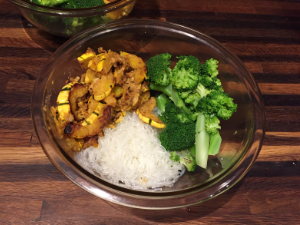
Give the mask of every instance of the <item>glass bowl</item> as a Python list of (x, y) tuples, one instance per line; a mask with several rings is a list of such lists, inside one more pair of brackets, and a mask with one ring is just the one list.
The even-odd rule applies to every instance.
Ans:
[(53, 7), (49, 7), (38, 5), (27, 0), (7, 0), (15, 5), (23, 16), (31, 23), (39, 29), (45, 31), (54, 35), (66, 37), (71, 37), (87, 29), (97, 25), (113, 21), (127, 16), (132, 10), (137, 0), (117, 0), (111, 3), (96, 7), (91, 8), (79, 9), (65, 9)]
[[(195, 30), (176, 24), (152, 20), (121, 20), (92, 28), (69, 40), (54, 53), (40, 72), (35, 85), (32, 100), (32, 116), (36, 132), (44, 151), (53, 164), (66, 176), (78, 186), (95, 195), (109, 201), (126, 206), (147, 209), (164, 209), (188, 206), (208, 200), (226, 191), (242, 178), (247, 172), (257, 157), (261, 148), (264, 135), (265, 119), (264, 108), (260, 91), (252, 76), (240, 60), (212, 38)], [(84, 73), (77, 61), (77, 57), (84, 53), (89, 46), (95, 50), (102, 46), (106, 50), (110, 49), (117, 52), (124, 51), (136, 54), (146, 60), (157, 54), (168, 52), (174, 56), (185, 55), (193, 55), (199, 58), (201, 62), (212, 57), (219, 61), (219, 75), (225, 91), (231, 96), (238, 105), (237, 111), (228, 121), (221, 121), (221, 135), (223, 140), (219, 155), (209, 157), (207, 170), (199, 168), (194, 172), (187, 172), (171, 187), (165, 187), (160, 190), (138, 191), (115, 185), (86, 171), (75, 162), (73, 152), (69, 149), (64, 141), (58, 137), (55, 125), (50, 114), (50, 107), (56, 105), (56, 99), (68, 76), (74, 77)]]

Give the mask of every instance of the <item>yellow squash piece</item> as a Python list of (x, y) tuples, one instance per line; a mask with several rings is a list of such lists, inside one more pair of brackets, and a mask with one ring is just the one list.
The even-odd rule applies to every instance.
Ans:
[(95, 79), (93, 84), (92, 85), (92, 90), (94, 97), (95, 100), (100, 101), (105, 98), (111, 93), (112, 89), (114, 86), (114, 78), (112, 74), (110, 74), (106, 76), (102, 75), (100, 79)]
[(77, 58), (82, 68), (87, 69), (88, 67), (88, 65), (90, 61), (91, 60), (97, 55), (92, 51), (90, 51), (86, 53)]
[(76, 123), (70, 123), (65, 129), (65, 133), (67, 133), (70, 137), (77, 138), (81, 138), (92, 137), (100, 133), (110, 119), (111, 113), (111, 106), (110, 106), (106, 104), (99, 103), (97, 107), (90, 116), (83, 121), (84, 122)]
[(95, 56), (95, 57), (88, 62), (88, 68), (93, 69), (91, 70), (97, 71), (97, 67), (100, 62), (103, 61), (105, 57), (104, 58), (104, 53), (102, 53)]
[(85, 83), (91, 84), (96, 77), (97, 79), (97, 75), (96, 71), (92, 70), (93, 69), (88, 69), (85, 74)]
[(131, 73), (133, 74), (134, 79), (137, 84), (141, 83), (146, 77), (147, 68), (146, 65), (142, 59), (142, 58), (139, 57), (133, 54), (132, 54), (125, 52), (121, 52), (120, 55), (128, 59), (129, 61), (130, 66), (134, 69)]
[(57, 103), (58, 107), (57, 108), (59, 116), (58, 119), (63, 122), (69, 118), (70, 118), (71, 112), (70, 104), (69, 100), (69, 96), (71, 89), (72, 86), (78, 82), (72, 82), (67, 84), (61, 89), (61, 90), (57, 98)]
[(124, 91), (122, 87), (118, 86), (114, 86), (112, 90), (113, 92), (115, 97), (117, 98), (122, 96)]
[(81, 113), (79, 113), (79, 106), (83, 106), (83, 102), (80, 102), (78, 105), (77, 101), (78, 99), (83, 97), (84, 96), (88, 93), (88, 85), (85, 83), (75, 83), (77, 84), (73, 84), (69, 93), (69, 100), (71, 111), (77, 121), (83, 119)]
[(140, 113), (140, 112), (138, 108), (136, 112), (139, 118), (140, 119), (144, 122), (153, 126), (157, 128), (165, 128), (165, 124), (162, 123), (158, 123), (152, 120), (151, 119), (144, 116)]
[(119, 116), (118, 114), (119, 117), (114, 121), (116, 125), (117, 124), (120, 123), (126, 115), (128, 113), (125, 111), (123, 112), (119, 112)]

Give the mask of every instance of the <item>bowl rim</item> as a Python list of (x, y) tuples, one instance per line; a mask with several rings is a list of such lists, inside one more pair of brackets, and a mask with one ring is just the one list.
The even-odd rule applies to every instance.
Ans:
[(10, 2), (15, 5), (28, 10), (52, 16), (74, 17), (90, 16), (108, 13), (112, 11), (117, 10), (128, 5), (137, 1), (138, 0), (117, 0), (108, 4), (103, 5), (95, 7), (86, 8), (78, 9), (65, 9), (56, 7), (52, 7), (44, 6), (33, 3), (28, 0), (7, 0)]
[[(265, 114), (264, 105), (260, 90), (252, 75), (245, 66), (240, 59), (228, 50), (220, 43), (211, 37), (193, 29), (178, 24), (156, 20), (143, 19), (126, 19), (108, 23), (91, 28), (77, 35), (69, 40), (55, 51), (40, 71), (35, 84), (32, 96), (31, 113), (35, 131), (45, 153), (51, 162), (67, 177), (75, 184), (96, 196), (111, 202), (130, 207), (146, 209), (166, 209), (184, 207), (206, 201), (224, 192), (230, 188), (245, 176), (255, 161), (259, 153), (262, 146), (265, 133)], [(73, 165), (65, 158), (61, 158), (62, 152), (56, 152), (47, 131), (43, 115), (43, 104), (45, 100), (45, 86), (48, 81), (49, 73), (47, 77), (42, 77), (43, 73), (54, 61), (57, 55), (80, 41), (93, 36), (101, 32), (110, 32), (108, 28), (115, 28), (110, 30), (112, 32), (118, 27), (127, 27), (134, 26), (153, 27), (163, 29), (170, 28), (174, 32), (184, 32), (190, 35), (200, 37), (213, 44), (221, 51), (226, 52), (242, 72), (240, 73), (249, 75), (244, 79), (248, 79), (246, 85), (252, 90), (251, 94), (252, 102), (254, 101), (259, 107), (253, 107), (255, 119), (253, 126), (253, 133), (252, 137), (248, 142), (249, 148), (241, 156), (233, 166), (226, 171), (226, 175), (217, 178), (209, 183), (205, 193), (201, 190), (193, 189), (189, 192), (178, 193), (175, 195), (142, 195), (137, 191), (130, 191), (126, 193), (112, 185), (105, 186), (98, 183), (90, 177), (87, 178), (84, 173)], [(231, 174), (229, 181), (227, 174)], [(42, 97), (40, 93), (44, 93)]]

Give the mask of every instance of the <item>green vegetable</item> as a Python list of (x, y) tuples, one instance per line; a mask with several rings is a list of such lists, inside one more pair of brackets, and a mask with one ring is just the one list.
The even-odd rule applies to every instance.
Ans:
[(196, 123), (195, 145), (195, 149), (196, 159), (197, 165), (198, 165), (203, 168), (206, 168), (207, 166), (208, 155), (209, 145), (209, 135), (205, 128), (205, 118), (204, 114), (200, 113), (199, 112)]
[(196, 162), (194, 158), (190, 153), (189, 151), (183, 150), (185, 151), (175, 152), (171, 152), (170, 155), (170, 159), (174, 161), (179, 162), (184, 165), (187, 169), (189, 171), (194, 171), (196, 167)]
[(236, 110), (237, 109), (237, 105), (233, 103), (233, 99), (228, 96), (229, 95), (219, 91), (213, 91), (210, 93), (205, 97), (200, 100), (197, 106), (197, 111), (203, 112), (207, 115), (215, 115), (223, 119), (228, 120)]
[(200, 62), (196, 57), (192, 56), (178, 56), (179, 60), (173, 70), (172, 81), (172, 83), (173, 87), (179, 90), (191, 90), (195, 88), (197, 86), (199, 78), (200, 70)]
[(180, 97), (178, 91), (176, 91), (173, 87), (172, 89), (172, 85), (164, 86), (157, 84), (153, 83), (155, 82), (150, 82), (149, 87), (152, 90), (159, 91), (165, 93), (174, 103), (180, 110), (188, 115), (193, 115), (193, 112), (188, 109), (181, 98)]
[(157, 106), (161, 111), (163, 114), (165, 111), (165, 107), (166, 103), (170, 101), (165, 94), (161, 94), (156, 98), (157, 104)]
[(217, 68), (218, 68), (218, 61), (212, 58), (208, 60), (203, 64), (201, 66), (201, 74), (204, 75), (209, 75), (214, 78), (215, 77), (219, 74), (219, 72)]
[(65, 4), (61, 5), (61, 8), (69, 8), (74, 9), (87, 8), (94, 7), (98, 6), (103, 5), (105, 4), (103, 0), (67, 0)]
[(166, 149), (168, 151), (179, 151), (187, 149), (194, 144), (195, 140), (195, 122), (191, 120), (188, 116), (180, 111), (172, 102), (168, 101), (165, 106), (165, 111), (162, 115), (161, 119), (164, 122), (166, 126), (163, 131), (159, 135), (159, 139), (161, 143)]
[(209, 115), (211, 116), (206, 116), (205, 119), (205, 127), (206, 131), (210, 134), (214, 134), (218, 132), (218, 129), (221, 129), (220, 124), (219, 126), (220, 122), (220, 120), (215, 116), (213, 116)]
[(184, 99), (185, 103), (189, 104), (194, 110), (197, 106), (200, 100), (211, 92), (211, 91), (207, 89), (206, 89), (200, 82), (194, 90), (190, 90), (182, 92), (179, 92), (179, 96), (183, 99)]
[(192, 146), (188, 149), (192, 156), (195, 158), (195, 145)]
[(40, 5), (51, 7), (59, 5), (68, 1), (69, 0), (32, 0), (33, 3)]
[(146, 64), (147, 68), (147, 76), (153, 83), (161, 85), (166, 86), (170, 84), (172, 75), (172, 71), (170, 67), (171, 63), (170, 58), (172, 57), (171, 55), (167, 53), (162, 53), (164, 54), (157, 55), (149, 59)]
[[(165, 93), (164, 98), (160, 95), (157, 99), (157, 104), (162, 111), (165, 110), (163, 114), (162, 120), (166, 123), (166, 127), (160, 135), (162, 144), (167, 150), (176, 151), (183, 150), (189, 148), (192, 155), (194, 155), (198, 166), (203, 168), (207, 168), (208, 155), (213, 155), (218, 154), (222, 140), (219, 132), (220, 126), (219, 118), (228, 120), (236, 110), (237, 106), (229, 96), (225, 94), (220, 81), (217, 77), (218, 73), (218, 61), (211, 58), (201, 65), (198, 59), (192, 56), (180, 56), (178, 62), (169, 76), (171, 80), (171, 85), (162, 85), (161, 80), (155, 80), (150, 77), (150, 81), (149, 89)], [(179, 131), (183, 133), (183, 138), (190, 137), (186, 132), (181, 130), (186, 128), (182, 125), (188, 123), (196, 120), (194, 136), (194, 146), (191, 138), (187, 145), (180, 146), (181, 140), (180, 136), (177, 132)], [(171, 108), (171, 102), (166, 103), (166, 94), (174, 103), (173, 108), (178, 108), (179, 112), (172, 111), (171, 116), (167, 115), (167, 109), (160, 105), (165, 105)], [(167, 76), (162, 80), (168, 80)]]
[(210, 136), (210, 142), (209, 146), (208, 155), (215, 155), (219, 153), (220, 146), (222, 141), (222, 139), (219, 132), (217, 132), (211, 135)]

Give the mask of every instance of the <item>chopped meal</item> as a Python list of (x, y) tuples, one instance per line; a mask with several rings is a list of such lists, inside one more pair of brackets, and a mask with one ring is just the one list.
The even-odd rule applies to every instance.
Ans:
[(59, 134), (73, 151), (77, 152), (75, 159), (83, 168), (115, 184), (141, 190), (154, 189), (173, 185), (186, 170), (192, 172), (198, 166), (206, 169), (208, 156), (218, 154), (222, 140), (219, 132), (221, 119), (228, 120), (238, 107), (229, 96), (224, 93), (221, 82), (217, 77), (218, 73), (218, 60), (210, 59), (202, 64), (195, 56), (179, 56), (175, 67), (171, 69), (171, 55), (167, 53), (154, 56), (145, 63), (139, 56), (125, 52), (116, 53), (98, 48), (99, 55), (90, 48), (78, 58), (78, 62), (85, 71), (80, 77), (69, 78), (57, 98), (57, 105), (50, 108)]

